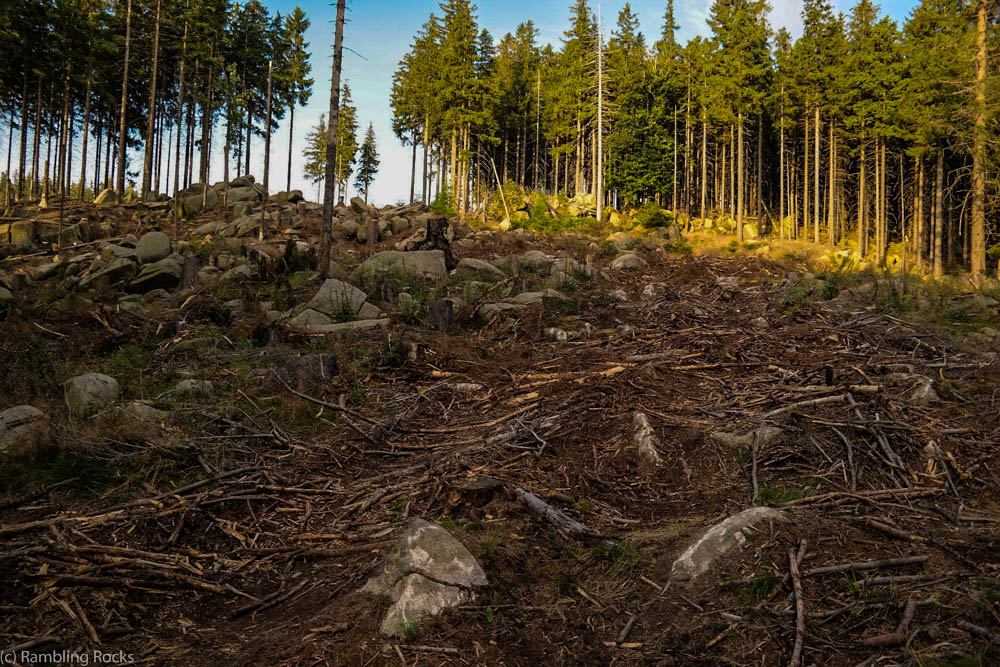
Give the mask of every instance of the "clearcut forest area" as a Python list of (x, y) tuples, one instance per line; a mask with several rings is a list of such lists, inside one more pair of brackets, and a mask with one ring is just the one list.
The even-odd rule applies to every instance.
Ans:
[[(252, 0), (13, 0), (0, 9), (0, 664), (207, 665), (993, 665), (1000, 661), (1000, 195), (996, 60), (1000, 6), (991, 0), (924, 0), (885, 10), (865, 0), (849, 8), (819, 0), (773, 9), (763, 0), (716, 0), (698, 21), (690, 3), (483, 7), (456, 0), (421, 9), (404, 34), (374, 34), (361, 12), (415, 12), (397, 0), (303, 7)], [(382, 48), (393, 53), (394, 73), (365, 64)], [(500, 36), (488, 32), (499, 15), (517, 28)]]

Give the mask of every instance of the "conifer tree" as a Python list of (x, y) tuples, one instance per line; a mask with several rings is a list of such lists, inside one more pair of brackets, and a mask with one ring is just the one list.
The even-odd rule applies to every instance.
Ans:
[(380, 162), (376, 144), (376, 140), (372, 122), (369, 124), (364, 140), (360, 148), (355, 185), (358, 191), (363, 193), (365, 202), (368, 203), (369, 187), (374, 180), (379, 168)]

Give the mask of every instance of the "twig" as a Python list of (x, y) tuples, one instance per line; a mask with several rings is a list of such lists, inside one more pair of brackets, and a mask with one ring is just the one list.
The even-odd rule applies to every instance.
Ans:
[(799, 667), (802, 663), (802, 654), (805, 630), (805, 612), (803, 595), (796, 554), (791, 548), (788, 552), (789, 562), (789, 571), (795, 595), (796, 617), (796, 631), (795, 642), (791, 658), (789, 663), (791, 667)]
[(1000, 634), (995, 633), (984, 627), (976, 625), (965, 620), (959, 620), (957, 623), (958, 627), (986, 639), (990, 642), (995, 644), (1000, 645)]
[(926, 562), (930, 557), (926, 555), (915, 556), (849, 563), (836, 565), (824, 566), (813, 568), (804, 572), (802, 576), (816, 576), (826, 574), (857, 570), (866, 570), (893, 566), (913, 564)]
[(801, 408), (840, 402), (846, 402), (848, 394), (838, 394), (840, 395), (822, 397), (798, 402), (776, 409), (764, 414), (761, 418), (765, 419), (772, 418)]

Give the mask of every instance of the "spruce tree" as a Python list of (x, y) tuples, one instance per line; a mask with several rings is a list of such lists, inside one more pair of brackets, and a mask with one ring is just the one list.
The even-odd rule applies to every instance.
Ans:
[(358, 191), (363, 193), (365, 202), (368, 203), (369, 188), (377, 173), (380, 162), (377, 150), (375, 134), (372, 123), (369, 123), (364, 140), (361, 146), (355, 182), (355, 187)]

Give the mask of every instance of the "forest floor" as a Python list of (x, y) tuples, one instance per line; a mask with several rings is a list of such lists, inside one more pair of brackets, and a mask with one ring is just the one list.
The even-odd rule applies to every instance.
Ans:
[[(798, 257), (755, 256), (752, 248), (689, 255), (638, 250), (647, 266), (561, 287), (567, 300), (546, 300), (504, 319), (476, 320), (466, 308), (446, 332), (394, 313), (391, 327), (334, 336), (308, 335), (265, 322), (254, 301), (274, 294), (266, 281), (177, 292), (164, 308), (144, 318), (33, 312), (30, 307), (0, 324), (0, 355), (9, 365), (5, 390), (58, 414), (62, 380), (84, 370), (104, 370), (122, 379), (125, 395), (172, 408), (169, 423), (136, 425), (103, 414), (88, 420), (52, 419), (59, 446), (0, 463), (5, 495), (0, 501), (0, 650), (122, 650), (137, 662), (177, 665), (433, 665), (787, 664), (799, 633), (804, 664), (995, 664), (1000, 654), (1000, 370), (995, 344), (961, 334), (962, 318), (946, 327), (908, 316), (902, 286), (892, 279), (813, 280)], [(491, 583), (475, 600), (387, 639), (378, 633), (386, 602), (357, 593), (415, 517), (442, 525), (478, 559)], [(671, 565), (684, 548), (717, 521), (756, 504), (781, 508), (789, 522), (767, 524), (693, 583), (671, 582)], [(586, 239), (482, 230), (455, 248), (458, 257), (502, 258), (534, 249), (585, 259)], [(302, 353), (335, 355), (336, 376), (302, 390), (310, 398), (349, 409), (326, 408), (292, 394), (270, 372)], [(498, 489), (524, 488), (591, 530), (591, 540), (569, 539)], [(631, 452), (634, 414), (645, 412), (658, 438), (662, 463), (651, 471), (637, 470)], [(214, 382), (209, 394), (164, 399), (175, 379), (196, 375)], [(713, 433), (749, 433), (765, 425), (781, 431), (760, 446), (723, 444)], [(801, 562), (802, 616), (791, 597), (790, 557)], [(592, 326), (593, 335), (553, 341), (549, 326), (573, 331)], [(305, 280), (284, 297), (308, 300), (318, 283)], [(246, 306), (233, 316), (222, 305), (235, 296)]]

